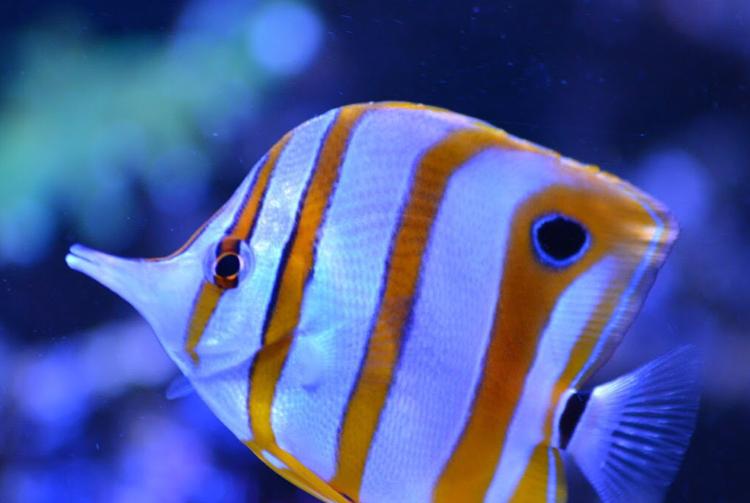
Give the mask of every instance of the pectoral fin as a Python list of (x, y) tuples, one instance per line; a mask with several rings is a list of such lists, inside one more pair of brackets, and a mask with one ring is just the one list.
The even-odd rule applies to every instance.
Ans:
[(170, 383), (165, 391), (165, 395), (168, 400), (174, 400), (186, 397), (195, 391), (191, 383), (183, 374), (178, 374)]

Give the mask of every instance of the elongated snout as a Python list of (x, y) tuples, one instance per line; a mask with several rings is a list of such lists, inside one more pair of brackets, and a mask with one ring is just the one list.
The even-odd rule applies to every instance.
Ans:
[(154, 260), (125, 258), (111, 255), (77, 244), (70, 248), (66, 261), (69, 267), (85, 274), (117, 294), (134, 307), (149, 323), (167, 351), (178, 363), (184, 356), (183, 343), (187, 320), (195, 294), (195, 290), (200, 283), (202, 270), (199, 261), (191, 254), (185, 254), (178, 258), (163, 260)]
[(83, 273), (100, 283), (119, 295), (140, 311), (141, 305), (145, 299), (144, 291), (148, 285), (144, 274), (144, 265), (142, 260), (124, 258), (106, 254), (76, 243), (71, 248), (65, 259), (67, 264), (70, 268)]

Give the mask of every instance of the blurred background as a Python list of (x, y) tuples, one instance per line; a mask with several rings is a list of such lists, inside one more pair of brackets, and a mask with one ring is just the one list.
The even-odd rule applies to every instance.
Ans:
[[(312, 502), (256, 460), (213, 416), (195, 395), (168, 402), (164, 391), (177, 372), (145, 324), (126, 303), (63, 263), (67, 248), (76, 241), (125, 256), (162, 256), (177, 248), (228, 197), (257, 159), (288, 129), (335, 106), (360, 101), (395, 99), (428, 103), (472, 115), (572, 157), (600, 165), (650, 191), (673, 208), (683, 231), (637, 322), (599, 380), (620, 374), (679, 344), (693, 341), (707, 352), (706, 389), (694, 439), (667, 501), (733, 502), (750, 501), (750, 270), (750, 39), (750, 3), (745, 0), (555, 0), (403, 2), (394, 1), (212, 0), (103, 2), (88, 0), (31, 0), (0, 3), (0, 502)], [(574, 477), (571, 501), (596, 501), (590, 487)]]

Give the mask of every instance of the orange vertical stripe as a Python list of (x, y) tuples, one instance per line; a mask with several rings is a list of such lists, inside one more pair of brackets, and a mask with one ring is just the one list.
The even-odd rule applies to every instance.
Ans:
[[(535, 355), (539, 337), (559, 295), (571, 280), (570, 272), (563, 273), (561, 279), (548, 278), (545, 268), (535, 263), (529, 252), (532, 248), (529, 230), (538, 206), (526, 203), (514, 216), (509, 240), (489, 347), (485, 356), (485, 366), (473, 405), (473, 410), (458, 444), (442, 474), (434, 494), (436, 502), (464, 501), (469, 502), (482, 502), (492, 480), (510, 422), (523, 388), (524, 381)], [(543, 285), (549, 280), (547, 289), (528, 289), (528, 285)], [(581, 267), (572, 267), (573, 272)]]
[[(611, 341), (605, 346), (604, 350), (590, 366), (587, 372), (576, 382), (576, 378), (592, 357), (598, 338), (582, 337), (576, 342), (566, 367), (554, 387), (551, 399), (552, 406), (548, 412), (545, 424), (545, 438), (549, 442), (552, 437), (554, 427), (553, 423), (555, 410), (560, 398), (565, 391), (586, 381), (609, 357), (621, 335), (627, 328), (630, 319), (625, 319), (622, 326), (616, 328), (610, 335)], [(631, 299), (622, 299), (628, 284), (616, 283), (611, 286), (584, 329), (584, 334), (601, 333), (614, 315), (620, 302), (639, 304), (645, 296), (654, 277), (646, 273), (635, 287)], [(664, 259), (677, 233), (676, 224), (665, 210), (653, 201), (641, 200), (642, 204), (646, 205), (659, 216), (664, 226), (660, 237), (655, 243), (655, 250), (648, 263), (647, 268), (653, 268)]]
[(349, 106), (341, 109), (323, 144), (309, 184), (293, 235), (293, 240), (286, 262), (281, 271), (276, 305), (272, 307), (271, 316), (264, 338), (265, 344), (252, 364), (249, 399), (249, 412), (252, 432), (256, 443), (261, 446), (275, 446), (275, 437), (271, 424), (271, 409), (277, 383), (279, 379), (291, 345), (291, 338), (299, 320), (305, 285), (313, 268), (315, 241), (336, 182), (345, 151), (352, 129), (360, 117), (368, 108), (364, 106)]
[[(540, 444), (534, 448), (525, 476), (518, 486), (509, 503), (548, 503), (547, 496), (548, 481), (550, 476), (549, 465), (549, 448), (545, 445)], [(562, 475), (564, 481), (564, 474), (558, 474), (558, 481)]]
[[(458, 444), (444, 470), (434, 493), (436, 501), (482, 501), (494, 475), (509, 425), (521, 395), (526, 377), (535, 357), (539, 339), (559, 297), (566, 287), (606, 254), (624, 253), (624, 262), (642, 256), (648, 242), (639, 241), (641, 232), (654, 223), (637, 202), (613, 189), (608, 197), (597, 188), (582, 181), (578, 187), (554, 186), (527, 199), (511, 218), (513, 222), (491, 337), (481, 381), (475, 397), (471, 415)], [(539, 264), (533, 256), (529, 229), (538, 216), (559, 210), (586, 225), (593, 237), (591, 247), (582, 260), (563, 270), (552, 270)], [(587, 327), (589, 337), (582, 337), (578, 344), (594, 345), (611, 313), (597, 308), (597, 314), (591, 318), (598, 324)], [(624, 225), (613, 228), (606, 219), (597, 215), (621, 215)], [(583, 178), (599, 176), (595, 171), (580, 170), (577, 174)], [(633, 269), (625, 266), (621, 273), (623, 281), (629, 279)], [(554, 411), (555, 401), (549, 401), (547, 411)], [(639, 248), (623, 250), (630, 243)], [(579, 371), (584, 364), (576, 357)], [(524, 480), (532, 475), (527, 471)]]
[[(291, 455), (276, 446), (261, 447), (256, 441), (245, 441), (245, 445), (252, 450), (254, 454), (270, 468), (291, 483), (322, 501), (333, 503), (352, 503), (347, 499), (336, 491), (327, 483)], [(273, 456), (284, 465), (282, 467), (277, 463), (271, 463), (268, 454)]]
[[(553, 388), (548, 404), (544, 427), (544, 436), (537, 449), (541, 446), (547, 446), (551, 444), (552, 438), (554, 415), (561, 396), (570, 386), (572, 380), (583, 367), (598, 341), (597, 337), (584, 337), (579, 338), (573, 349), (567, 366)], [(593, 313), (582, 334), (601, 334), (604, 327), (612, 315), (617, 301), (622, 292), (621, 285), (609, 289), (603, 296), (603, 299)], [(516, 488), (512, 501), (524, 502), (523, 498), (536, 483), (546, 486), (546, 482), (540, 480), (533, 464), (535, 460), (533, 456)], [(564, 469), (557, 468), (558, 486), (558, 497), (561, 492), (566, 497), (555, 501), (566, 501), (567, 495), (567, 488), (564, 478)], [(534, 455), (538, 455), (536, 449)]]
[[(225, 236), (234, 236), (241, 240), (247, 240), (258, 215), (260, 203), (267, 189), (269, 179), (281, 153), (291, 137), (290, 132), (278, 142), (272, 148), (258, 174), (257, 178), (249, 188), (250, 193), (239, 209), (239, 214), (232, 226), (226, 231)], [(195, 365), (201, 363), (197, 348), (210, 320), (218, 305), (225, 290), (209, 281), (203, 281), (193, 307), (185, 341), (185, 350)], [(216, 215), (214, 215), (193, 234), (185, 245), (164, 260), (180, 254), (192, 244)]]
[(430, 229), (451, 175), (470, 158), (487, 147), (526, 148), (513, 142), (499, 130), (472, 128), (454, 132), (424, 155), (417, 169), (411, 192), (392, 246), (385, 286), (377, 318), (371, 333), (363, 366), (348, 405), (339, 439), (337, 471), (331, 484), (354, 500), (358, 500), (367, 457), (392, 380), (401, 346), (401, 340), (404, 324), (411, 309)]
[(292, 136), (292, 132), (288, 132), (280, 141), (275, 144), (269, 152), (266, 161), (260, 169), (258, 176), (251, 188), (251, 192), (244, 203), (237, 218), (233, 226), (227, 233), (245, 241), (249, 239), (259, 213), (261, 203), (268, 187), (269, 180), (281, 154)]
[[(262, 168), (260, 168), (259, 179), (249, 188), (254, 191), (240, 210), (246, 217), (248, 222), (252, 222), (257, 214), (259, 202), (267, 184), (269, 175), (276, 163), (281, 152), (291, 136), (291, 133), (287, 133), (280, 141), (276, 143), (269, 153)], [(191, 246), (203, 232), (208, 225), (225, 209), (222, 207), (199, 227), (182, 246), (168, 256), (163, 257), (146, 259), (148, 261), (160, 261), (172, 259), (181, 254)], [(245, 240), (249, 238), (249, 225), (246, 230), (244, 226), (234, 231), (235, 234), (243, 236)], [(237, 224), (239, 225), (242, 218), (238, 218)], [(257, 197), (257, 202), (252, 200)], [(231, 229), (227, 234), (232, 233)]]
[(198, 366), (200, 359), (196, 349), (212, 315), (216, 308), (220, 299), (223, 290), (209, 281), (203, 281), (194, 305), (190, 321), (188, 327), (188, 334), (185, 344), (185, 349), (194, 364)]
[[(544, 426), (544, 444), (550, 444), (553, 437), (555, 413), (563, 392), (580, 383), (574, 382), (575, 378), (591, 359), (596, 345), (600, 340), (596, 337), (579, 337), (572, 351), (565, 369), (552, 390)], [(614, 315), (620, 302), (637, 302), (644, 297), (651, 279), (647, 273), (636, 286), (632, 299), (621, 299), (629, 285), (624, 282), (615, 282), (603, 296), (602, 300), (588, 322), (582, 334), (601, 334)], [(664, 225), (662, 235), (655, 244), (656, 249), (648, 264), (649, 269), (663, 259), (676, 235), (676, 226), (666, 211), (651, 201), (643, 200), (642, 203), (658, 214)], [(615, 347), (621, 335), (628, 327), (622, 326), (609, 336), (611, 340), (601, 355), (593, 362), (588, 372), (580, 378), (580, 382), (584, 382), (609, 358), (609, 354)], [(519, 494), (532, 476), (527, 469), (515, 493)]]

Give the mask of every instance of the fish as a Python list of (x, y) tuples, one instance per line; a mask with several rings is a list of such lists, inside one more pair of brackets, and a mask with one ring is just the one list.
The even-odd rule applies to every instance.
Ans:
[(306, 122), (284, 135), (254, 166), (227, 202), (174, 253), (155, 259), (122, 258), (75, 244), (66, 257), (67, 264), (120, 295), (150, 323), (160, 343), (188, 381), (175, 389), (193, 389), (225, 425), (272, 470), (318, 499), (330, 502), (563, 502), (569, 498), (564, 463), (575, 462), (604, 502), (659, 500), (672, 482), (690, 441), (698, 412), (700, 359), (694, 346), (682, 346), (613, 381), (590, 388), (589, 379), (609, 359), (634, 318), (678, 234), (678, 225), (663, 204), (619, 177), (514, 136), (483, 121), (443, 109), (404, 102), (374, 102), (341, 106)]

